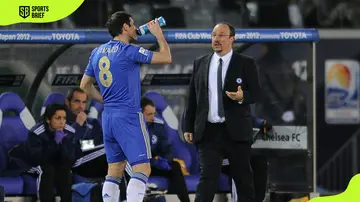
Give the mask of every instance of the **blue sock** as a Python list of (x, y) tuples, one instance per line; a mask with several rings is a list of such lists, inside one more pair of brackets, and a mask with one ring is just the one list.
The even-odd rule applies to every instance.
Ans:
[(102, 193), (103, 199), (104, 202), (119, 202), (120, 196), (120, 191), (119, 187), (121, 182), (121, 177), (106, 176), (105, 181), (103, 185)]
[(127, 188), (127, 202), (139, 202), (143, 201), (146, 189), (146, 184), (148, 180), (148, 178), (145, 174), (138, 172), (134, 173), (133, 174)]

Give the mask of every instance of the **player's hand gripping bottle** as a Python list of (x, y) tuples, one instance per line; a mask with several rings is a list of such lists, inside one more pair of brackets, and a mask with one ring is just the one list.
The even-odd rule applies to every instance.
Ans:
[[(143, 25), (141, 25), (137, 30), (137, 35), (141, 36), (150, 33), (148, 26), (145, 24)], [(157, 17), (157, 20), (160, 26), (162, 27), (166, 26), (166, 22), (164, 18), (163, 17), (159, 17), (158, 19)]]

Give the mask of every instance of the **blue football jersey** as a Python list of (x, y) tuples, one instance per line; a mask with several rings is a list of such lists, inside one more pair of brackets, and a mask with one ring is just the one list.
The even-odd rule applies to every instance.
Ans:
[(113, 108), (120, 109), (125, 112), (136, 112), (140, 111), (141, 84), (140, 81), (140, 64), (150, 64), (153, 56), (153, 52), (138, 46), (130, 44), (126, 44), (116, 40), (112, 40), (98, 47), (93, 50), (90, 56), (88, 66), (86, 67), (85, 74), (96, 79), (97, 84), (99, 85), (100, 91), (103, 97), (105, 110), (107, 108)]

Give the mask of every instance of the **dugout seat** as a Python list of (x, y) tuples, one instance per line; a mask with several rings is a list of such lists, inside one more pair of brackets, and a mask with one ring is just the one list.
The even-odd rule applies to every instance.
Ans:
[[(192, 165), (189, 171), (191, 175), (186, 177), (187, 186), (189, 191), (196, 191), (196, 186), (200, 178), (200, 170), (199, 157), (198, 152), (196, 148), (193, 144), (186, 144), (192, 158)], [(221, 174), (219, 179), (218, 190), (220, 192), (229, 192), (231, 191), (231, 187), (230, 183), (229, 178), (226, 174), (222, 173)], [(181, 127), (183, 132), (185, 132), (184, 129), (185, 111), (182, 115), (181, 120)]]
[[(17, 195), (22, 194), (23, 190), (23, 181), (21, 177), (17, 176), (15, 177), (0, 177), (0, 186), (2, 186), (4, 187), (4, 191), (6, 195)], [(7, 164), (7, 156), (3, 149), (0, 148), (0, 172), (1, 174), (4, 170), (5, 171)]]
[(57, 104), (65, 104), (65, 100), (66, 98), (64, 94), (60, 93), (50, 93), (46, 98), (41, 108), (40, 116), (41, 114), (41, 117), (44, 113), (47, 105), (56, 103)]
[[(183, 160), (185, 164), (187, 170), (189, 171), (192, 166), (192, 158), (188, 149), (185, 143), (181, 139), (178, 132), (179, 126), (179, 121), (170, 107), (165, 100), (163, 96), (156, 92), (148, 92), (143, 95), (152, 100), (156, 107), (157, 114), (157, 118), (158, 118), (164, 121), (169, 140), (172, 144), (173, 151), (174, 153), (174, 157)], [(160, 188), (167, 186), (167, 180), (158, 177), (156, 178), (150, 178), (148, 182), (156, 184)], [(196, 181), (195, 185), (191, 185), (194, 181), (192, 177), (186, 176), (188, 187), (195, 187), (198, 181)], [(188, 190), (191, 192), (194, 190)]]
[[(8, 151), (16, 145), (26, 140), (28, 134), (28, 130), (32, 128), (35, 124), (35, 120), (26, 106), (19, 96), (15, 93), (11, 92), (6, 92), (0, 95), (0, 166), (0, 173), (6, 173), (5, 171), (8, 165), (7, 156)], [(4, 186), (6, 195), (18, 195), (23, 193), (23, 179), (19, 176), (5, 176), (0, 178), (0, 185)], [(5, 113), (10, 111), (15, 112), (15, 116), (5, 116)]]

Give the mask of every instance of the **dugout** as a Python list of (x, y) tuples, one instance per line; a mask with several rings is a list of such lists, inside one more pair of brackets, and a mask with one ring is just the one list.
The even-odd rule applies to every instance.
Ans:
[[(296, 192), (307, 193), (316, 192), (316, 133), (316, 129), (314, 121), (316, 116), (314, 108), (316, 100), (315, 89), (316, 82), (315, 77), (315, 42), (319, 39), (317, 30), (310, 29), (292, 30), (263, 29), (251, 30), (236, 30), (236, 47), (240, 48), (240, 51), (256, 58), (264, 44), (281, 44), (283, 55), (291, 60), (292, 55), (301, 55), (306, 64), (307, 77), (302, 79), (301, 86), (305, 96), (303, 102), (307, 106), (298, 111), (302, 112), (300, 122), (280, 122), (274, 126), (276, 132), (269, 137), (259, 139), (253, 147), (257, 152), (268, 155), (270, 159), (270, 170), (269, 187), (271, 192)], [(106, 42), (111, 38), (105, 30), (86, 30), (17, 31), (0, 31), (1, 52), (5, 55), (1, 65), (9, 67), (0, 76), (1, 84), (0, 88), (3, 92), (11, 90), (21, 94), (28, 108), (37, 116), (42, 101), (49, 92), (54, 91), (62, 92), (69, 85), (77, 85), (86, 66), (91, 50), (98, 44)], [(160, 74), (191, 74), (191, 66), (193, 58), (210, 52), (211, 30), (167, 30), (163, 32), (172, 48), (173, 64), (166, 66), (142, 67), (142, 79), (153, 73)], [(166, 99), (174, 100), (172, 107), (180, 120), (182, 109), (186, 95), (186, 85), (182, 84), (181, 87), (174, 85), (166, 85), (170, 92), (179, 91), (179, 95), (166, 96)], [(156, 41), (151, 35), (139, 37), (138, 43), (149, 49)], [(293, 65), (297, 62), (292, 60), (293, 64), (289, 66), (296, 71), (304, 71), (302, 64)], [(282, 111), (278, 113), (286, 117), (286, 110), (280, 110), (280, 105), (275, 105), (275, 112)], [(182, 88), (185, 92), (180, 92)], [(158, 87), (154, 86), (153, 90)]]

